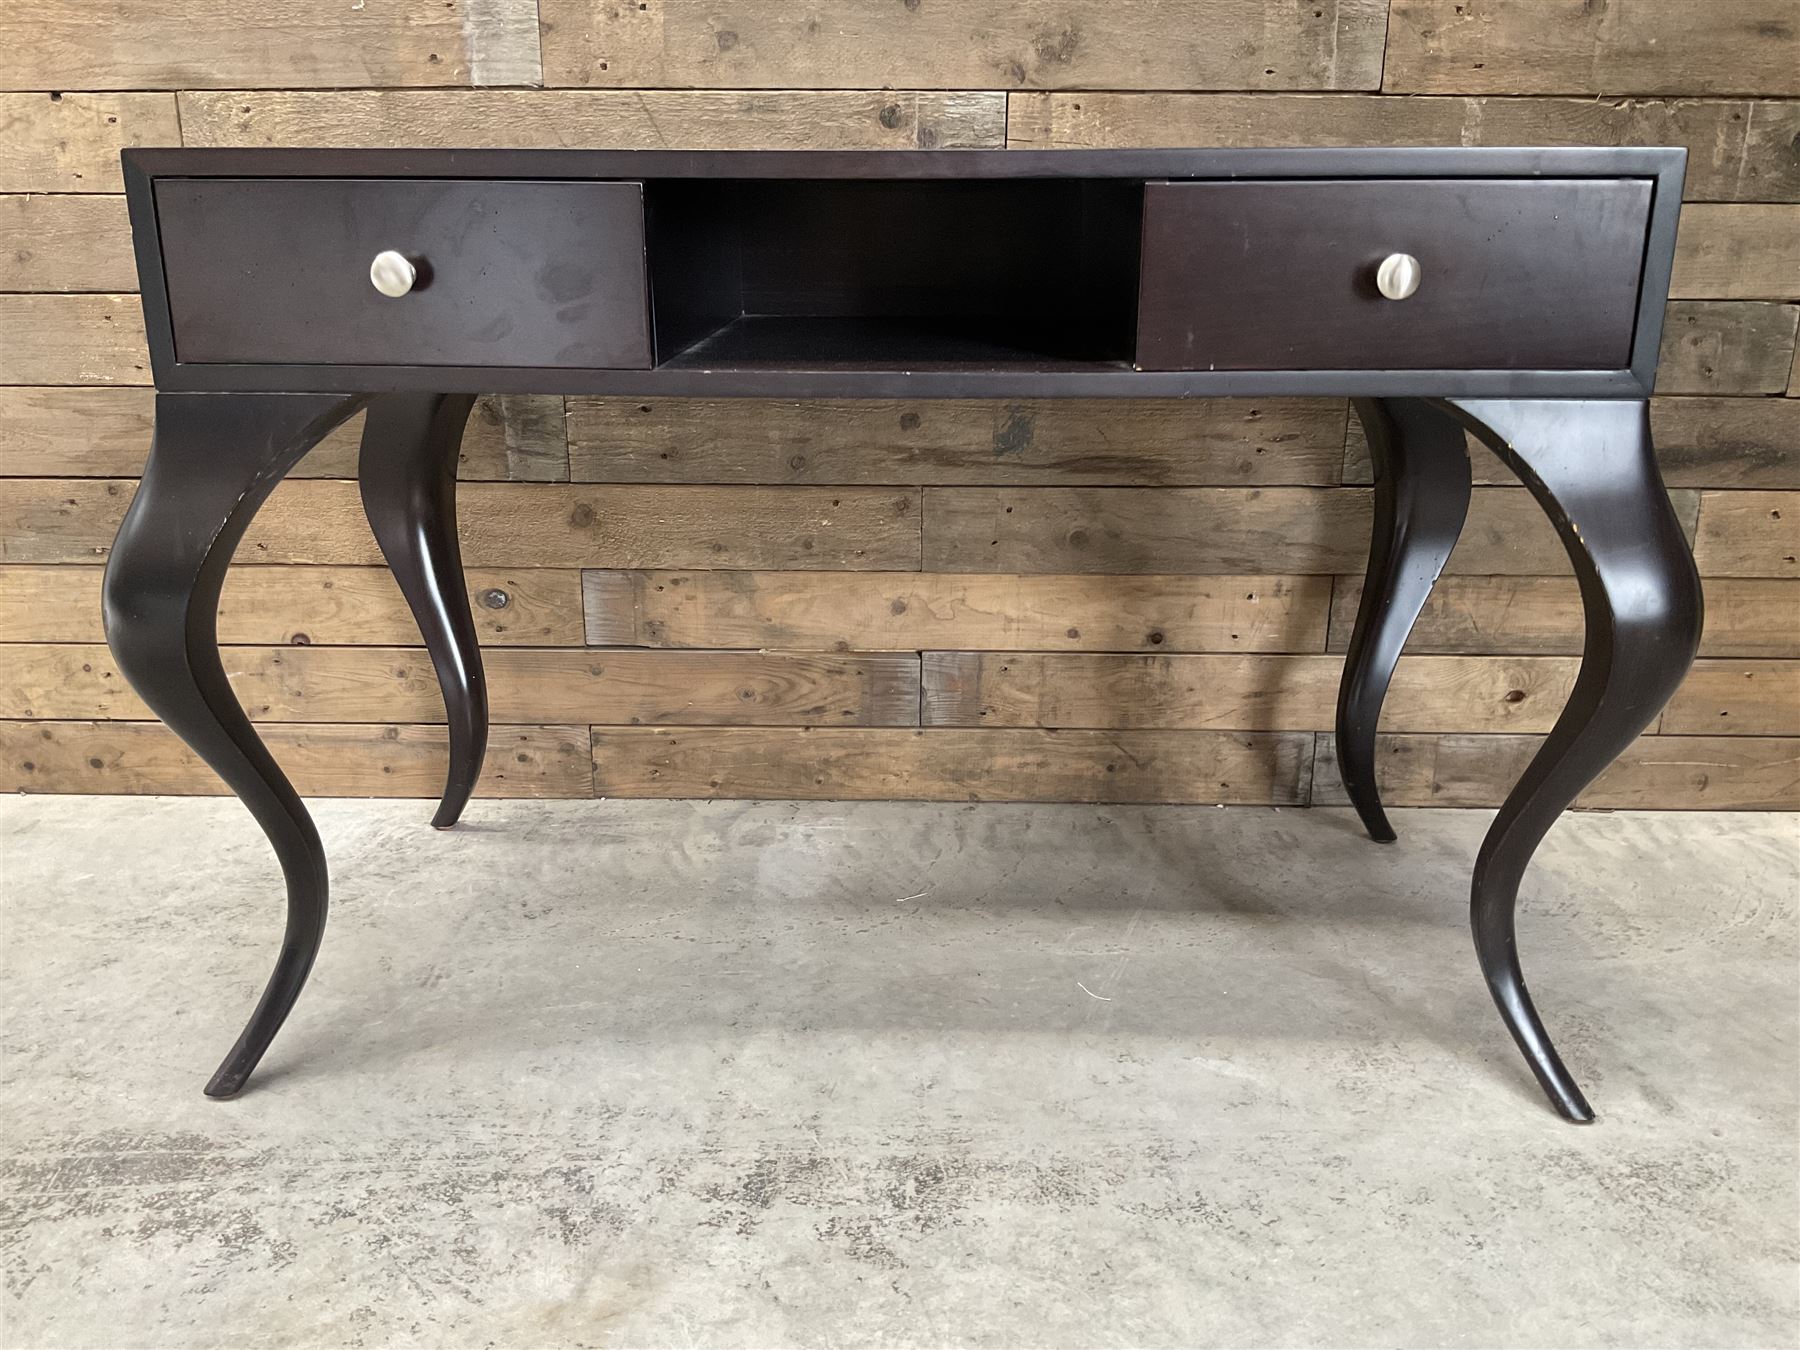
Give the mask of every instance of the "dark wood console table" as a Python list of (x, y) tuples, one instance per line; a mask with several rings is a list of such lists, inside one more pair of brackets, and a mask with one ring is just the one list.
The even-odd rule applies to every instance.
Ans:
[(1593, 1118), (1526, 993), (1516, 952), (1514, 908), (1523, 872), (1552, 821), (1661, 710), (1692, 662), (1702, 622), (1701, 586), (1653, 457), (1647, 418), (1672, 259), (1685, 152), (1662, 148), (1041, 152), (744, 152), (125, 150), (125, 175), (157, 394), (152, 454), (106, 569), (106, 633), (121, 669), (144, 699), (242, 798), (275, 846), (288, 886), (287, 932), (263, 999), (205, 1091), (216, 1098), (239, 1093), (292, 1007), (318, 952), (327, 908), (327, 862), (311, 819), (230, 692), (217, 646), (216, 610), (226, 566), (253, 516), (281, 477), (331, 428), (366, 407), (360, 489), (375, 536), (416, 617), (444, 693), (452, 752), (435, 826), (454, 825), (475, 783), (488, 733), (482, 670), (458, 557), (453, 485), (461, 431), (476, 393), (521, 392), (797, 398), (1350, 395), (1367, 429), (1376, 468), (1372, 553), (1339, 697), (1336, 749), (1351, 799), (1372, 838), (1393, 840), (1373, 779), (1376, 721), (1402, 646), (1462, 528), (1471, 489), (1465, 429), (1512, 466), (1552, 520), (1576, 569), (1587, 618), (1583, 664), (1566, 709), (1500, 811), (1475, 862), (1471, 907), (1477, 956), (1500, 1012), (1553, 1105), (1572, 1122)]

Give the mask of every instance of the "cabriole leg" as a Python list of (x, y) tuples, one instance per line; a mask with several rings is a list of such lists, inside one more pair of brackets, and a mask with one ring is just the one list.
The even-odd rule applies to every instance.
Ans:
[(228, 563), (256, 512), (289, 468), (329, 430), (354, 412), (361, 400), (340, 395), (166, 394), (157, 395), (153, 445), (140, 486), (115, 540), (104, 579), (106, 637), (121, 671), (152, 710), (214, 769), (254, 815), (278, 855), (288, 890), (287, 926), (273, 975), (242, 1034), (204, 1091), (211, 1097), (230, 1097), (240, 1090), (272, 1041), (306, 981), (322, 937), (328, 902), (327, 868), (317, 831), (296, 793), (264, 747), (229, 687), (217, 647), (217, 606)]
[(1336, 720), (1335, 753), (1346, 790), (1371, 839), (1390, 843), (1396, 836), (1381, 805), (1375, 779), (1376, 734), (1383, 703), (1404, 644), (1459, 537), (1470, 501), (1471, 479), (1464, 428), (1445, 412), (1417, 398), (1354, 400), (1355, 409), (1364, 426), (1374, 468), (1374, 508), (1370, 558), (1340, 686)]
[(466, 805), (480, 772), (488, 733), (487, 697), (483, 670), (460, 559), (455, 510), (456, 469), (463, 430), (474, 402), (472, 395), (384, 394), (371, 401), (365, 424), (359, 470), (362, 500), (374, 535), (412, 611), (434, 665), (445, 704), (449, 739), (449, 763), (445, 788), (431, 824), (442, 830), (454, 825)]
[(1521, 879), (1540, 841), (1558, 816), (1654, 719), (1682, 681), (1696, 653), (1702, 626), (1702, 593), (1693, 558), (1667, 495), (1654, 457), (1646, 404), (1640, 401), (1524, 400), (1454, 400), (1445, 404), (1514, 470), (1550, 517), (1574, 565), (1585, 610), (1585, 641), (1579, 677), (1557, 723), (1501, 808), (1480, 850), (1473, 878), (1471, 917), (1478, 958), (1503, 1018), (1555, 1109), (1571, 1122), (1591, 1122), (1594, 1113), (1556, 1053), (1521, 976), (1515, 937), (1515, 906)]

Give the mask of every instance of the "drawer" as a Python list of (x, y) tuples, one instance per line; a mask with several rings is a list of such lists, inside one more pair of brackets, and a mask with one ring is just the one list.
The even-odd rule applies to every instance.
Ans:
[[(1618, 370), (1629, 366), (1652, 189), (1650, 179), (1486, 179), (1153, 183), (1146, 186), (1136, 361), (1146, 370), (1443, 369)], [(1383, 260), (1399, 253), (1417, 259), (1417, 290), (1405, 299), (1386, 299), (1376, 282)]]
[[(602, 368), (645, 368), (651, 363), (640, 183), (338, 179), (161, 179), (156, 184), (156, 206), (176, 360), (185, 363), (388, 365)], [(405, 256), (417, 273), (408, 292), (393, 298), (374, 288), (371, 261), (386, 250)]]

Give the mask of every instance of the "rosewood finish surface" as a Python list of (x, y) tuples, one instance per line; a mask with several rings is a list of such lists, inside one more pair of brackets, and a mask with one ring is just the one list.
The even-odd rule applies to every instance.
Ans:
[(1540, 502), (1572, 560), (1587, 615), (1583, 666), (1565, 711), (1500, 812), (1476, 861), (1470, 909), (1478, 960), (1502, 1017), (1554, 1107), (1573, 1122), (1593, 1119), (1523, 984), (1513, 916), (1535, 847), (1565, 807), (1658, 714), (1693, 660), (1701, 625), (1700, 582), (1655, 465), (1646, 415), (1669, 280), (1684, 153), (1673, 149), (1008, 152), (317, 151), (128, 149), (123, 158), (158, 401), (152, 456), (107, 565), (105, 626), (121, 669), (146, 701), (244, 800), (273, 843), (288, 885), (287, 929), (269, 987), (206, 1092), (229, 1097), (242, 1088), (293, 1006), (320, 947), (329, 895), (325, 858), (311, 819), (230, 692), (217, 648), (216, 603), (231, 554), (274, 484), (329, 430), (366, 405), (361, 494), (376, 539), (417, 620), (445, 697), (452, 752), (435, 826), (453, 826), (476, 784), (487, 735), (486, 693), (456, 545), (454, 464), (473, 394), (492, 391), (778, 397), (1352, 395), (1367, 430), (1377, 478), (1370, 562), (1343, 677), (1335, 742), (1351, 799), (1373, 839), (1394, 839), (1374, 782), (1374, 744), (1382, 703), (1404, 643), (1460, 533), (1471, 495), (1465, 429), (1492, 447)]
[[(1644, 179), (1378, 180), (1361, 181), (1184, 183), (1149, 185), (1144, 204), (1144, 281), (1137, 362), (1146, 369), (1304, 370), (1337, 364), (1373, 370), (1430, 368), (1601, 369), (1628, 365), (1652, 185)], [(1366, 263), (1402, 238), (1430, 282), (1400, 304), (1383, 298)], [(1306, 297), (1304, 323), (1292, 304), (1269, 303), (1272, 297)]]
[[(185, 364), (366, 362), (374, 364), (647, 367), (651, 362), (643, 252), (642, 190), (634, 183), (537, 182), (491, 183), (433, 180), (303, 179), (181, 179), (157, 184), (157, 216), (176, 357)], [(369, 285), (367, 261), (397, 240), (428, 267), (399, 306)]]

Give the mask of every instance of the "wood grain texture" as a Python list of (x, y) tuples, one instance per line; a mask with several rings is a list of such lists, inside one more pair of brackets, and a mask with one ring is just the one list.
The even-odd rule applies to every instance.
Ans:
[(116, 195), (0, 195), (0, 291), (37, 292), (80, 291), (114, 292), (135, 290), (138, 282), (123, 198)]
[[(1109, 573), (1347, 573), (1360, 569), (1367, 558), (1370, 504), (1362, 489), (929, 488), (925, 490), (924, 554), (926, 571)], [(1532, 498), (1520, 488), (1477, 488), (1465, 530), (1446, 570), (1464, 574), (1533, 575), (1564, 554), (1550, 526)], [(1671, 492), (1679, 516), (1691, 527), (1697, 503), (1695, 493)]]
[(1652, 434), (1665, 481), (1672, 487), (1800, 488), (1800, 407), (1790, 400), (1771, 398), (1658, 397), (1651, 402)]
[[(1156, 727), (1275, 731), (1332, 730), (1342, 660), (1334, 656), (1247, 656), (925, 652), (923, 668), (923, 725), (934, 726), (1120, 729)], [(1573, 657), (1408, 655), (1396, 670), (1382, 725), (1389, 733), (1544, 733), (1551, 728), (1567, 700), (1580, 663)], [(1667, 734), (1800, 736), (1800, 661), (1700, 659), (1657, 727)]]
[[(33, 0), (0, 12), (0, 341), (0, 645), (0, 694), (0, 789), (218, 792), (217, 779), (156, 725), (115, 684), (99, 623), (100, 568), (147, 454), (153, 412), (117, 156), (129, 144), (868, 148), (1204, 145), (1685, 145), (1690, 158), (1653, 430), (1673, 500), (1708, 577), (1703, 657), (1658, 724), (1585, 804), (1800, 806), (1800, 534), (1800, 17), (1790, 0), (1394, 0), (1328, 0), (1151, 0), (1139, 6), (1021, 0), (787, 8), (725, 0), (540, 0), (484, 0), (379, 0), (328, 12), (305, 0)], [(509, 396), (480, 399), (462, 445), (459, 492), (471, 603), (502, 715), (488, 791), (557, 796), (611, 792), (1287, 802), (1337, 794), (1327, 728), (1367, 547), (1367, 446), (1341, 400), (715, 402)], [(409, 613), (374, 549), (355, 493), (360, 415), (315, 447), (269, 504), (228, 577), (219, 622), (238, 681), (305, 790), (434, 797), (442, 784), (442, 710)], [(1518, 773), (1563, 694), (1581, 644), (1582, 613), (1562, 550), (1510, 472), (1477, 447), (1477, 495), (1465, 539), (1417, 624), (1388, 707), (1390, 796), (1400, 801), (1494, 805)]]
[(410, 146), (459, 148), (536, 147), (720, 149), (741, 148), (995, 148), (1005, 144), (1005, 94), (999, 93), (908, 92), (884, 90), (734, 92), (670, 89), (649, 91), (578, 90), (367, 90), (336, 92), (243, 91), (182, 93), (179, 98), (184, 145)]
[[(1584, 615), (1573, 576), (1547, 577), (1445, 577), (1439, 582), (1408, 639), (1408, 651), (1434, 653), (1481, 652), (1547, 655), (1581, 653)], [(1709, 577), (1705, 583), (1705, 623), (1700, 648), (1702, 657), (1800, 657), (1800, 581)], [(1361, 576), (1337, 578), (1329, 632), (1329, 650), (1346, 651), (1361, 593)]]
[(1800, 492), (1705, 492), (1701, 497), (1699, 524), (1695, 539), (1695, 555), (1703, 576), (1800, 578)]
[(918, 730), (729, 728), (669, 730), (643, 729), (594, 730), (594, 790), (601, 796), (646, 797), (1069, 801), (1297, 804), (1306, 800), (1311, 736), (1181, 731), (1102, 732)]
[[(1332, 729), (1342, 661), (1338, 656), (1057, 654), (1018, 652), (925, 652), (923, 724), (933, 726), (1120, 729), (1161, 727), (1223, 730), (1306, 731)], [(1578, 663), (1567, 657), (1407, 656), (1397, 667), (1383, 725), (1393, 732), (1492, 731), (1547, 732), (1569, 696)]]
[(1662, 715), (1656, 729), (1663, 735), (1729, 735), (1800, 736), (1800, 663), (1792, 661), (1725, 661), (1703, 660), (1697, 663)]
[(155, 394), (148, 387), (14, 387), (0, 387), (0, 476), (84, 477), (135, 477), (141, 472), (151, 442)]
[[(1777, 397), (1658, 396), (1651, 401), (1652, 435), (1666, 485), (1681, 488), (1800, 488), (1800, 404)], [(1364, 485), (1373, 479), (1364, 429), (1353, 416), (1347, 429), (1343, 482)], [(1474, 482), (1484, 484), (1516, 485), (1518, 478), (1472, 436), (1467, 439)]]
[(1324, 399), (991, 400), (706, 400), (571, 398), (568, 417), (571, 474), (576, 481), (632, 482), (916, 484), (1072, 483), (1164, 485), (1233, 484), (1330, 484), (1338, 482), (1346, 405)]
[(1670, 295), (1679, 299), (1747, 299), (1786, 300), (1800, 299), (1800, 206), (1778, 204), (1734, 205), (1689, 203), (1681, 211)]
[[(458, 476), (461, 481), (568, 481), (568, 451), (563, 399), (554, 395), (489, 395), (478, 398), (467, 422), (459, 454)], [(291, 471), (290, 477), (356, 478), (365, 415), (359, 412), (338, 426)], [(90, 467), (87, 474), (103, 475), (106, 470)], [(0, 391), (0, 407), (5, 393)]]
[[(920, 706), (918, 658), (909, 653), (851, 655), (685, 651), (588, 651), (501, 647), (486, 656), (491, 718), (497, 723), (571, 722), (609, 724), (917, 726)], [(250, 717), (257, 722), (437, 723), (445, 719), (431, 660), (422, 649), (389, 647), (247, 646), (227, 649), (224, 661), (234, 692)], [(0, 644), (0, 718), (59, 720), (155, 720), (118, 672), (104, 644)]]
[(149, 385), (150, 373), (142, 314), (137, 295), (59, 295), (0, 294), (0, 385)]
[[(0, 476), (89, 477), (131, 477), (141, 472), (153, 435), (154, 391), (140, 387), (13, 387), (0, 387)], [(561, 398), (553, 396), (487, 396), (478, 400), (466, 426), (458, 473), (463, 480), (559, 481), (568, 479), (567, 446)], [(364, 416), (359, 412), (328, 435), (292, 472), (293, 477), (355, 477)]]
[[(226, 644), (335, 645), (413, 645), (421, 640), (405, 601), (385, 567), (234, 567), (228, 572), (219, 612), (219, 637)], [(580, 573), (572, 570), (471, 568), (466, 575), (471, 610), (482, 645), (578, 647), (584, 642)], [(100, 566), (0, 566), (0, 642), (103, 643)]]
[(668, 0), (637, 4), (597, 0), (541, 0), (546, 82), (554, 85), (838, 88), (892, 84), (954, 89), (1049, 87), (1374, 89), (1380, 84), (1386, 3), (1376, 0), (1153, 0), (1128, 6), (1072, 5), (1051, 0), (968, 0), (960, 4), (850, 5), (802, 7)]
[[(119, 193), (123, 186), (118, 153), (123, 147), (138, 145), (176, 145), (182, 143), (175, 96), (167, 93), (0, 93), (0, 193)], [(29, 16), (29, 10), (10, 6), (8, 12)]]
[(459, 462), (459, 477), (465, 480), (478, 479), (549, 482), (568, 481), (570, 476), (567, 419), (564, 399), (557, 395), (500, 395), (478, 398), (467, 424)]
[(32, 0), (0, 9), (1, 88), (14, 89), (185, 89), (245, 86), (326, 87), (433, 85), (533, 85), (541, 82), (536, 8), (532, 0), (399, 0), (324, 8), (310, 0), (239, 0), (222, 6), (217, 0)]
[(1656, 383), (1658, 394), (1779, 394), (1785, 389), (1794, 352), (1800, 306), (1779, 303), (1674, 301), (1668, 305)]
[(1087, 148), (1198, 145), (1269, 147), (1292, 145), (1681, 145), (1690, 151), (1684, 193), (1690, 200), (1725, 202), (1800, 202), (1800, 154), (1795, 154), (1794, 137), (1800, 134), (1800, 101), (1710, 99), (1435, 97), (1387, 98), (1353, 94), (1155, 93), (1088, 91), (1077, 93), (1013, 93), (1008, 101), (1008, 144), (1028, 148)]
[[(918, 492), (887, 489), (602, 487), (532, 484), (470, 483), (459, 491), (461, 547), (466, 565), (496, 567), (720, 567), (886, 570), (917, 567), (919, 555)], [(0, 562), (79, 563), (104, 559), (135, 487), (124, 480), (0, 479)], [(289, 480), (276, 489), (235, 554), (238, 563), (374, 565), (381, 561), (352, 482)]]
[(1725, 0), (1697, 5), (1689, 0), (1633, 0), (1629, 3), (1569, 3), (1565, 0), (1392, 0), (1382, 89), (1388, 93), (1659, 94), (1800, 94), (1800, 29), (1791, 0)]
[(880, 572), (845, 574), (738, 571), (590, 571), (584, 574), (588, 642), (600, 645), (838, 650), (1007, 649), (1118, 650), (1321, 651), (1331, 584), (1326, 578), (1249, 576), (999, 576)]
[(1361, 567), (1367, 545), (1369, 500), (1361, 491), (1324, 489), (934, 488), (925, 495), (924, 566), (926, 571), (1004, 573), (1333, 573)]
[[(1800, 810), (1800, 740), (1749, 736), (1655, 736), (1640, 737), (1576, 801), (1578, 809), (1649, 809)], [(1391, 806), (1497, 807), (1537, 750), (1541, 736), (1448, 735), (1383, 735), (1377, 741), (1377, 781), (1384, 802)], [(1349, 802), (1336, 773), (1333, 738), (1324, 733), (1317, 738), (1312, 800), (1315, 805), (1345, 805)]]
[[(0, 792), (225, 795), (226, 789), (216, 775), (160, 723), (105, 721), (0, 722)], [(262, 730), (270, 750), (302, 796), (437, 798), (443, 785), (448, 752), (446, 730), (440, 726), (276, 724)], [(584, 726), (495, 726), (476, 796), (516, 798), (573, 798), (593, 794), (588, 728)]]

